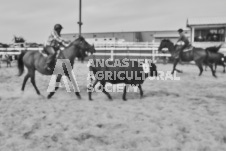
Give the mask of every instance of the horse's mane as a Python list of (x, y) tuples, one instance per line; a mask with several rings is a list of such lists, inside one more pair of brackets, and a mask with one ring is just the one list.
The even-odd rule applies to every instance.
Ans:
[(81, 36), (79, 37), (69, 44), (66, 48), (71, 47), (74, 43), (85, 39)]
[(179, 45), (174, 45), (174, 44), (171, 40), (167, 39), (163, 39), (162, 42), (167, 42), (173, 45), (175, 49), (177, 46)]
[(217, 46), (207, 47), (206, 50), (213, 53), (217, 53), (220, 49), (222, 45), (221, 43), (217, 48)]

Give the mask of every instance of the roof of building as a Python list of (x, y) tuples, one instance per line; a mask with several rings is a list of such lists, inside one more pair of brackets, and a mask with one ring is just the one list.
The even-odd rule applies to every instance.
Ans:
[[(142, 33), (149, 32), (153, 32), (154, 35), (154, 33), (165, 32), (176, 32), (177, 34), (177, 29), (173, 30), (155, 30), (145, 31), (147, 30), (143, 31), (117, 31), (103, 32), (86, 32), (81, 34), (102, 34), (117, 33), (134, 33), (138, 32)], [(62, 33), (62, 35), (70, 35), (68, 36), (79, 34), (77, 33)], [(190, 31), (190, 29), (184, 29), (184, 31)]]
[(187, 27), (193, 26), (196, 25), (217, 25), (222, 24), (226, 25), (226, 16), (222, 17), (205, 17), (189, 18), (187, 20)]
[[(154, 37), (157, 38), (178, 38), (179, 36), (180, 35), (176, 32), (174, 33), (158, 33), (154, 34)], [(185, 32), (185, 35), (188, 37), (191, 35), (187, 32)]]

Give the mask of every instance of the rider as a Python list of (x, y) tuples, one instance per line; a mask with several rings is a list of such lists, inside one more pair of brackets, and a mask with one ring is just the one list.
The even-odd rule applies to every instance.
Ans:
[(47, 42), (46, 43), (46, 50), (49, 56), (48, 56), (46, 64), (45, 69), (50, 70), (51, 70), (50, 65), (50, 64), (54, 58), (54, 54), (59, 50), (61, 45), (66, 46), (66, 43), (69, 41), (64, 40), (61, 36), (61, 31), (63, 28), (60, 24), (56, 24), (54, 27), (54, 30), (53, 30), (48, 38)]
[(177, 50), (175, 57), (175, 58), (179, 58), (181, 53), (184, 49), (190, 45), (189, 42), (188, 38), (186, 37), (183, 31), (183, 29), (179, 29), (178, 32), (180, 36), (177, 42), (178, 43), (180, 41), (184, 42), (184, 43), (183, 47), (179, 50)]

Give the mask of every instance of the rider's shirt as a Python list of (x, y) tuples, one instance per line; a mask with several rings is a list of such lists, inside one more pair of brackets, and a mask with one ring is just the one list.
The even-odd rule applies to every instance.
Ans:
[(64, 41), (62, 37), (58, 35), (58, 33), (54, 30), (53, 30), (50, 35), (46, 43), (46, 46), (50, 46), (54, 47), (59, 45), (59, 43), (63, 43), (63, 41)]
[(189, 41), (187, 37), (183, 34), (182, 33), (178, 40), (178, 41), (182, 41), (186, 44), (184, 45), (187, 46), (189, 45)]

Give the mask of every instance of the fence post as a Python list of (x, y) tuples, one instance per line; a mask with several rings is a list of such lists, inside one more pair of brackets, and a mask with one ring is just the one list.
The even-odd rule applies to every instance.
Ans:
[(155, 61), (155, 50), (153, 46), (152, 49), (152, 61)]
[(114, 51), (113, 53), (114, 49), (112, 47), (111, 52), (111, 61), (115, 60), (114, 59)]

